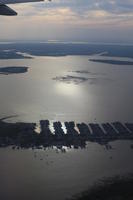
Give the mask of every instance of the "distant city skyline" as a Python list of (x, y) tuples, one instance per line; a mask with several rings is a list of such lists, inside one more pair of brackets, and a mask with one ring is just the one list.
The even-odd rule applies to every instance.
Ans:
[(10, 5), (10, 7), (16, 10), (19, 15), (14, 17), (0, 16), (0, 40), (43, 40), (47, 41), (49, 40), (70, 41), (83, 42), (114, 43), (133, 43), (133, 1), (131, 0), (66, 0), (53, 0), (52, 2), (32, 3), (24, 4), (20, 4)]

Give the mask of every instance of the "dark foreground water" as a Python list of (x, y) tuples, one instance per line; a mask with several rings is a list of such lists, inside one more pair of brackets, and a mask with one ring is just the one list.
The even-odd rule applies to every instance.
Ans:
[[(68, 121), (72, 120), (78, 122), (110, 122), (114, 121), (129, 122), (133, 122), (133, 109), (132, 105), (133, 99), (133, 92), (132, 88), (133, 82), (133, 65), (120, 65), (90, 61), (88, 56), (43, 57), (37, 56), (32, 59), (24, 59), (0, 60), (0, 67), (28, 67), (25, 73), (16, 73), (9, 69), (8, 74), (0, 74), (0, 117), (15, 115), (15, 117), (8, 120), (10, 121), (37, 122), (42, 119), (48, 119), (52, 121)], [(133, 141), (118, 141), (111, 143), (113, 148), (107, 152), (104, 146), (94, 143), (88, 143), (87, 149), (76, 149), (70, 148), (66, 149), (66, 153), (62, 153), (61, 151), (56, 149), (34, 150), (14, 150), (10, 148), (0, 148), (0, 199), (4, 200), (13, 199), (26, 200), (30, 199), (37, 200), (62, 200), (75, 194), (87, 189), (91, 185), (100, 178), (118, 174), (121, 175), (133, 171), (133, 151), (130, 147)], [(114, 58), (118, 60), (132, 60), (125, 58)], [(99, 56), (90, 56), (94, 59), (99, 59)]]
[(48, 199), (53, 200), (57, 199), (62, 200), (88, 189), (88, 187), (94, 184), (94, 182), (101, 178), (111, 176), (118, 175), (122, 175), (127, 173), (132, 172), (133, 166), (133, 151), (130, 147), (131, 141), (121, 142), (117, 141), (112, 144), (113, 150), (107, 151), (104, 147), (94, 143), (88, 143), (87, 149), (80, 149), (76, 150), (72, 149), (68, 149), (66, 153), (62, 153), (58, 150), (53, 149), (41, 150), (13, 150), (9, 148), (5, 148), (0, 150), (0, 158), (1, 162), (0, 167), (0, 199), (4, 200), (13, 199), (27, 200), (29, 199), (38, 200)]

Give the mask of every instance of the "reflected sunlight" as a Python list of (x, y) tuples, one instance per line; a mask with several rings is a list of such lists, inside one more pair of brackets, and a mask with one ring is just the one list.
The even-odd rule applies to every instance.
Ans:
[(72, 83), (71, 84), (63, 83), (59, 82), (61, 83), (56, 83), (55, 86), (57, 88), (55, 88), (58, 94), (59, 93), (61, 95), (72, 97), (78, 96), (81, 91), (80, 90), (80, 86), (78, 85), (76, 85)]

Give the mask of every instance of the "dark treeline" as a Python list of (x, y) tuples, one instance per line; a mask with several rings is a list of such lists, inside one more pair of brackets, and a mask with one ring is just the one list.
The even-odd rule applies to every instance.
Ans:
[[(125, 45), (121, 45), (101, 44), (90, 44), (86, 43), (82, 44), (74, 43), (50, 43), (44, 42), (46, 43), (40, 42), (33, 43), (31, 42), (20, 42), (14, 42), (12, 43), (1, 43), (0, 46), (0, 59), (10, 59), (14, 58), (17, 59), (26, 58), (30, 58), (30, 56), (23, 55), (19, 54), (16, 53), (18, 52), (27, 53), (34, 56), (57, 56), (76, 55), (89, 55), (98, 54), (102, 52), (106, 52), (103, 55), (118, 57), (126, 57), (133, 58), (133, 46)], [(4, 51), (7, 50), (8, 48), (8, 51)]]

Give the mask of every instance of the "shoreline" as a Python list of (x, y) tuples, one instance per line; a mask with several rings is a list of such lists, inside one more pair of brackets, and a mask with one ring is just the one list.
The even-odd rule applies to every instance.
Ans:
[(89, 59), (89, 61), (93, 62), (102, 63), (116, 65), (128, 65), (132, 66), (133, 65), (133, 61), (126, 61), (122, 60), (124, 61), (120, 60), (114, 60), (100, 59)]
[(132, 188), (133, 184), (133, 174), (130, 174), (126, 176), (116, 176), (111, 178), (107, 178), (102, 180), (95, 184), (89, 189), (86, 191), (82, 192), (82, 193), (75, 196), (68, 200), (132, 200), (133, 198), (133, 192)]

